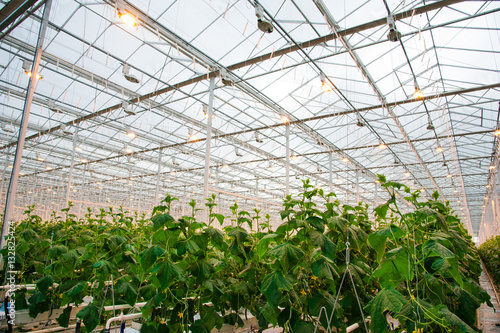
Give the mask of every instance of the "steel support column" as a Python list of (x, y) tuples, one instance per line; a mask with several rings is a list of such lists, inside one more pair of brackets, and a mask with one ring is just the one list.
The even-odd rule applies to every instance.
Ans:
[(39, 68), (40, 59), (42, 54), (43, 46), (48, 23), (52, 0), (47, 0), (44, 7), (43, 17), (40, 26), (35, 55), (31, 71), (32, 74), (29, 81), (26, 95), (17, 144), (16, 152), (8, 190), (6, 199), (4, 215), (1, 238), (0, 239), (0, 249), (4, 248), (4, 240), (7, 233), (9, 222), (11, 218), (15, 199), (15, 192), (16, 192), (22, 154), (26, 135), (31, 104), (37, 80), (37, 76)]
[[(212, 127), (213, 103), (214, 97), (215, 77), (210, 77), (209, 94), (209, 100), (207, 114), (207, 132), (205, 161), (204, 188), (204, 193), (203, 197), (204, 199), (208, 198), (209, 194), (209, 185), (210, 161), (211, 149)], [(205, 209), (205, 220), (208, 224), (208, 206)]]

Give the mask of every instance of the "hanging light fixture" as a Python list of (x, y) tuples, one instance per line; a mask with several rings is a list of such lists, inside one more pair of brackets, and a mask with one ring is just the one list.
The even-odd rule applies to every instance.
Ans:
[(401, 33), (397, 30), (395, 28), (394, 20), (392, 16), (390, 16), (387, 18), (387, 22), (389, 27), (389, 31), (387, 35), (388, 40), (392, 42), (396, 42), (401, 40)]
[(235, 153), (237, 157), (241, 157), (244, 155), (239, 151), (238, 147), (235, 147)]
[(379, 140), (379, 146), (378, 146), (380, 150), (384, 150), (387, 149), (387, 146), (383, 141)]
[[(22, 65), (22, 67), (25, 73), (28, 77), (31, 77), (32, 75), (31, 66), (32, 68), (32, 62), (29, 61), (24, 59)], [(43, 77), (41, 74), (37, 73), (36, 75), (36, 79), (41, 80), (39, 79), (43, 79)]]
[(174, 156), (172, 156), (172, 163), (174, 166), (178, 166), (179, 164), (176, 160)]
[(500, 136), (500, 127), (498, 124), (495, 131), (494, 130), (494, 135), (496, 136)]
[(255, 7), (255, 13), (257, 17), (258, 29), (265, 33), (272, 33), (274, 28), (270, 21), (266, 18), (264, 16), (264, 11), (262, 7), (258, 4)]
[(344, 163), (348, 163), (349, 161), (350, 160), (346, 157), (344, 157), (343, 160)]
[(121, 20), (121, 21), (127, 25), (134, 27), (135, 27), (139, 24), (138, 23), (136, 16), (131, 13), (123, 8), (119, 8), (118, 11), (118, 16)]
[(451, 173), (448, 173), (446, 177), (448, 178), (452, 178), (452, 177)]
[(255, 133), (255, 139), (257, 143), (262, 143), (264, 142), (260, 136), (260, 134), (257, 130)]
[(131, 138), (136, 138), (136, 134), (130, 129), (127, 129), (126, 133), (128, 137), (129, 136)]
[(331, 92), (333, 89), (331, 85), (329, 83), (327, 79), (325, 74), (321, 72), (320, 74), (321, 86), (321, 90), (324, 92)]
[(433, 130), (435, 129), (432, 123), (430, 115), (428, 117), (428, 125), (426, 129), (429, 130)]
[(131, 153), (134, 151), (126, 144), (125, 143), (124, 148), (125, 153)]
[(410, 172), (408, 171), (406, 171), (405, 174), (406, 177), (409, 177), (410, 176)]
[(271, 160), (269, 160), (268, 167), (270, 170), (274, 170), (274, 167)]
[(40, 156), (39, 153), (36, 153), (36, 159), (41, 162), (45, 161), (45, 159)]
[(127, 81), (131, 82), (136, 84), (140, 82), (136, 76), (131, 74), (130, 73), (130, 67), (128, 64), (124, 63), (123, 66), (122, 73)]
[[(203, 113), (205, 118), (208, 118), (208, 113), (209, 109), (208, 105), (204, 104), (203, 105)], [(212, 111), (212, 119), (216, 118), (215, 117)]]
[(361, 127), (365, 126), (364, 122), (363, 122), (359, 113), (357, 113), (357, 121), (356, 125), (359, 127)]
[(280, 119), (283, 123), (288, 123), (290, 121), (288, 117), (286, 115), (282, 115), (281, 114)]
[(192, 128), (190, 129), (189, 130), (189, 136), (188, 141), (192, 141), (193, 142), (198, 140), (198, 139), (195, 133), (194, 134), (194, 130)]
[(494, 170), (495, 169), (495, 165), (490, 165), (489, 170)]
[(136, 115), (135, 111), (131, 108), (128, 107), (130, 106), (128, 102), (129, 101), (123, 101), (122, 103), (122, 107), (125, 113), (129, 115)]
[(439, 145), (436, 149), (437, 154), (438, 153), (442, 153), (443, 152), (443, 148), (440, 146)]
[(11, 125), (13, 124), (7, 123), (3, 123), (1, 127), (2, 131), (6, 132), (7, 133), (13, 132), (14, 130), (13, 126)]

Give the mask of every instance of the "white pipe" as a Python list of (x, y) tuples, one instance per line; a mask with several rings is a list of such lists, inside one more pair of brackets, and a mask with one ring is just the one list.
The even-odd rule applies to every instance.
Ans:
[[(140, 302), (142, 303), (137, 303), (133, 306), (131, 306), (127, 304), (119, 305), (115, 305), (114, 308), (116, 310), (128, 309), (132, 308), (136, 308), (138, 309), (144, 306), (145, 306), (146, 302)], [(110, 306), (106, 306), (104, 307), (104, 311), (111, 311), (113, 310), (113, 306), (112, 305)]]
[(30, 331), (30, 333), (47, 333), (61, 331), (68, 330), (76, 327), (76, 324), (72, 324), (65, 328), (66, 327), (56, 327), (45, 329), (33, 331)]
[(106, 323), (105, 329), (108, 331), (110, 329), (111, 323), (112, 323), (119, 320), (122, 321), (128, 320), (130, 319), (134, 319), (142, 317), (142, 313), (133, 313), (135, 314), (122, 315), (110, 318)]

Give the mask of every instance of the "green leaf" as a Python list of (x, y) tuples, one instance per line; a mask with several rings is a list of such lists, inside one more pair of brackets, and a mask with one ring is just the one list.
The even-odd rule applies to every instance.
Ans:
[(263, 277), (261, 288), (262, 292), (266, 297), (268, 301), (271, 306), (276, 306), (278, 305), (283, 291), (289, 291), (292, 287), (292, 279), (288, 276), (279, 271), (275, 271)]
[(257, 245), (257, 253), (260, 259), (268, 252), (269, 248), (269, 243), (274, 240), (275, 237), (280, 235), (273, 233), (275, 234), (270, 234), (266, 235), (260, 239), (258, 244)]
[(53, 286), (53, 281), (52, 276), (48, 275), (50, 276), (45, 276), (37, 280), (36, 283), (37, 286), (42, 293), (45, 294), (47, 293), (48, 288)]
[(92, 303), (80, 311), (76, 314), (76, 317), (81, 319), (83, 322), (85, 326), (86, 332), (91, 333), (97, 326), (99, 322), (99, 308)]
[(155, 215), (151, 220), (153, 223), (153, 231), (155, 231), (167, 225), (168, 223), (169, 222), (174, 220), (174, 218), (168, 214), (157, 214), (159, 215)]
[(391, 225), (387, 228), (381, 229), (369, 234), (368, 241), (371, 247), (376, 251), (377, 255), (377, 260), (380, 264), (381, 259), (382, 259), (385, 252), (387, 238), (390, 237), (394, 239), (398, 239), (405, 235), (404, 231), (396, 225)]
[(384, 219), (386, 218), (388, 209), (389, 209), (389, 205), (387, 203), (377, 206), (374, 210), (376, 215), (381, 218)]
[(309, 236), (313, 245), (319, 246), (324, 253), (328, 256), (332, 256), (335, 252), (335, 245), (327, 236), (322, 233), (315, 230), (311, 230), (309, 233)]
[(404, 296), (391, 286), (387, 286), (378, 292), (378, 294), (366, 305), (364, 309), (369, 312), (372, 318), (370, 326), (372, 332), (384, 332), (387, 326), (387, 321), (384, 312), (387, 310), (397, 313), (401, 311), (402, 307), (407, 303), (407, 301)]
[(142, 268), (146, 271), (155, 263), (158, 257), (162, 256), (165, 252), (163, 248), (159, 245), (153, 245), (142, 252), (140, 256), (141, 258), (141, 264)]
[(296, 263), (304, 256), (304, 252), (296, 246), (288, 243), (280, 244), (268, 252), (269, 256), (273, 257), (277, 257), (286, 272), (290, 267)]
[(61, 327), (63, 327), (67, 328), (69, 324), (70, 316), (72, 308), (73, 307), (69, 306), (65, 308), (64, 308), (63, 312), (60, 315), (56, 320)]
[(453, 326), (459, 330), (459, 332), (469, 333), (473, 333), (477, 331), (468, 325), (455, 314), (450, 311), (445, 305), (440, 304), (434, 308), (427, 310), (437, 318), (443, 318), (448, 324), (447, 326)]
[(226, 247), (224, 245), (228, 246), (224, 243), (224, 235), (222, 231), (218, 229), (210, 227), (209, 227), (205, 229), (205, 230), (209, 236), (212, 241), (220, 247), (222, 248)]
[(432, 239), (428, 239), (424, 244), (423, 248), (424, 254), (430, 257), (436, 256), (440, 257), (444, 259), (449, 258), (454, 258), (455, 254), (450, 250), (443, 245)]
[(156, 274), (156, 276), (158, 279), (163, 289), (165, 289), (171, 285), (175, 280), (179, 278), (183, 271), (176, 265), (173, 263), (169, 261), (164, 261), (158, 270)]
[(55, 245), (57, 246), (53, 246), (49, 251), (49, 259), (57, 259), (63, 254), (67, 252), (68, 252), (68, 248), (66, 246), (60, 245)]
[(266, 320), (274, 326), (276, 326), (278, 322), (278, 318), (280, 313), (280, 311), (277, 306), (271, 306), (270, 304), (266, 303), (264, 306), (259, 309), (261, 314), (263, 315)]
[(117, 283), (116, 289), (116, 293), (118, 293), (126, 302), (128, 304), (132, 307), (135, 303), (138, 295), (137, 290), (129, 281), (124, 281), (126, 280), (122, 279)]
[(387, 253), (386, 257), (382, 262), (380, 266), (375, 270), (372, 276), (379, 278), (379, 281), (382, 287), (392, 286), (396, 286), (400, 284), (403, 280), (408, 279), (410, 275), (409, 261), (408, 254), (401, 246), (388, 252)]
[(324, 277), (330, 280), (332, 280), (340, 278), (339, 274), (338, 273), (334, 267), (333, 261), (328, 258), (324, 256), (320, 256), (320, 258), (314, 262), (311, 266), (312, 271), (315, 276), (320, 277)]
[(218, 220), (218, 221), (221, 226), (222, 226), (224, 222), (225, 216), (221, 214), (216, 214), (214, 213), (209, 216), (214, 217)]
[(196, 242), (192, 239), (189, 239), (188, 241), (178, 243), (181, 245), (178, 249), (177, 251), (178, 255), (182, 255), (188, 252), (192, 254), (194, 254), (200, 250), (200, 248)]
[(81, 281), (79, 282), (65, 293), (68, 297), (72, 298), (76, 296), (85, 289), (85, 282)]
[(322, 233), (324, 232), (325, 228), (325, 222), (322, 218), (315, 216), (311, 216), (306, 219), (306, 220), (310, 225), (318, 231)]

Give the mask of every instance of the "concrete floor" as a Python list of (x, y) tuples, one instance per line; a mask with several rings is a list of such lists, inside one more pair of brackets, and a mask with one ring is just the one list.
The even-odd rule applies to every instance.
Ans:
[[(479, 308), (479, 328), (483, 330), (483, 333), (500, 333), (500, 300), (496, 299), (493, 287), (490, 282), (483, 268), (483, 272), (480, 278), (480, 283), (482, 287), (486, 290), (491, 297), (491, 301), (495, 307), (496, 312), (490, 307), (484, 304)], [(498, 289), (497, 292), (500, 292)]]

